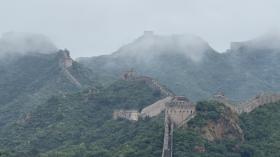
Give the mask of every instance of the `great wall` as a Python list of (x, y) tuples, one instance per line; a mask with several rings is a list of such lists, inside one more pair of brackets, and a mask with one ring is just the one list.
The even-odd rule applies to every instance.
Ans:
[(253, 111), (255, 109), (266, 104), (273, 103), (280, 101), (280, 94), (272, 93), (263, 93), (258, 95), (251, 99), (247, 101), (238, 103), (232, 102), (222, 93), (220, 92), (216, 94), (215, 94), (212, 99), (213, 100), (220, 102), (231, 108), (233, 110), (239, 114), (245, 113), (249, 113)]
[(69, 72), (68, 68), (72, 66), (73, 65), (73, 61), (72, 58), (71, 58), (68, 50), (62, 50), (59, 52), (63, 55), (61, 61), (60, 59), (59, 64), (65, 77), (73, 84), (78, 88), (81, 88), (82, 86), (80, 82)]
[(246, 102), (242, 103), (238, 105), (236, 111), (240, 114), (246, 112), (244, 113), (248, 113), (252, 111), (257, 108), (266, 104), (273, 103), (280, 101), (280, 94), (271, 93), (273, 94), (266, 93), (268, 94), (264, 93), (259, 95), (258, 95), (252, 99)]
[[(165, 116), (164, 127), (165, 125), (162, 153), (162, 157), (172, 157), (173, 151), (173, 131), (175, 127), (179, 128), (185, 124), (190, 120), (195, 117), (196, 113), (196, 105), (183, 96), (175, 96), (175, 94), (162, 85), (157, 81), (149, 77), (140, 76), (142, 77), (136, 77), (132, 70), (128, 72), (123, 76), (123, 80), (137, 80), (144, 81), (151, 87), (156, 90), (158, 90), (166, 97), (144, 108), (140, 112), (137, 110), (115, 110), (113, 114), (113, 119), (126, 119), (132, 121), (137, 121), (142, 118), (150, 117), (154, 117), (164, 112)], [(280, 101), (280, 94), (261, 94), (255, 97), (250, 100), (245, 102), (237, 103), (231, 101), (221, 92), (219, 92), (209, 99), (222, 103), (238, 114), (247, 113), (251, 112), (255, 109), (266, 104), (273, 103)]]
[(195, 105), (190, 102), (189, 100), (184, 97), (180, 96), (175, 96), (170, 101), (166, 103), (165, 114), (165, 122), (164, 141), (162, 153), (162, 157), (172, 157), (173, 151), (173, 133), (174, 127), (178, 127), (184, 124), (193, 117), (194, 117), (195, 113)]

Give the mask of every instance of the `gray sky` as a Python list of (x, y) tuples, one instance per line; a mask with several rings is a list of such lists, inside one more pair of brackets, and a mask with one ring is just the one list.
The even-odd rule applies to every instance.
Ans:
[(20, 32), (25, 32), (40, 33), (46, 35), (57, 44), (59, 48), (68, 48), (74, 57), (85, 56), (92, 56), (111, 53), (117, 49), (122, 45), (130, 42), (142, 34), (144, 30), (153, 30), (158, 34), (180, 34), (189, 33), (198, 35), (207, 40), (212, 47), (219, 51), (223, 51), (229, 47), (230, 41), (237, 41), (250, 39), (271, 30), (280, 28), (280, 0), (0, 0), (0, 34), (11, 31)]

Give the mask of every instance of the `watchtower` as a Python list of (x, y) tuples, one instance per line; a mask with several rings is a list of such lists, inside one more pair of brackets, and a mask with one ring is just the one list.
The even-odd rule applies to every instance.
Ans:
[(132, 69), (127, 71), (122, 75), (122, 79), (125, 80), (134, 80), (136, 78), (136, 74), (134, 70), (135, 69)]
[(188, 118), (193, 117), (191, 116), (195, 114), (195, 105), (186, 98), (187, 97), (181, 96), (175, 96), (170, 102), (166, 104), (166, 116), (170, 118), (171, 122), (175, 124), (175, 126), (178, 126), (185, 122)]

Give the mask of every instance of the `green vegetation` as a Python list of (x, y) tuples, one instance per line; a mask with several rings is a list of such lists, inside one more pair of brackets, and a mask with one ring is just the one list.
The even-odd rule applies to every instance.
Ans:
[[(106, 76), (108, 79), (103, 82), (107, 86), (101, 86), (96, 82), (106, 77), (98, 75), (93, 75), (92, 71), (75, 62), (69, 69), (72, 75), (80, 81), (83, 86), (82, 92), (64, 77), (58, 64), (62, 54), (32, 54), (28, 56), (19, 56), (6, 63), (1, 63), (0, 70), (1, 74), (0, 83), (1, 87), (0, 92), (0, 157), (133, 157), (156, 157), (161, 156), (164, 128), (164, 116), (132, 122), (125, 120), (112, 120), (113, 109), (134, 109), (138, 110), (162, 98), (159, 92), (152, 89), (143, 82), (139, 81), (116, 81), (110, 85), (106, 83), (113, 81), (114, 77)], [(248, 114), (236, 115), (229, 108), (222, 104), (214, 101), (203, 101), (196, 104), (197, 116), (188, 123), (188, 127), (175, 129), (174, 136), (174, 157), (266, 157), (279, 157), (280, 153), (280, 102), (263, 106)], [(185, 74), (189, 76), (181, 88), (190, 87), (191, 96), (198, 94), (207, 95), (206, 86), (199, 87), (192, 79), (202, 78), (209, 81), (212, 76), (204, 72), (198, 75), (193, 69), (200, 70), (190, 61), (186, 63), (182, 56), (172, 55), (164, 56), (160, 58), (169, 60), (171, 64), (161, 64), (158, 60), (155, 69), (146, 65), (148, 69), (152, 69), (151, 73), (163, 78), (164, 82), (181, 82), (175, 79), (184, 78)], [(208, 126), (210, 121), (212, 126), (223, 125), (225, 136), (211, 140), (207, 140), (202, 129)], [(232, 131), (232, 124), (237, 124), (243, 129), (245, 141), (227, 137), (238, 135)], [(215, 69), (224, 63), (218, 61), (211, 65), (213, 54), (209, 54), (210, 60), (207, 66), (208, 70)], [(114, 74), (126, 68), (125, 66), (116, 70)], [(251, 72), (257, 74), (252, 65)], [(248, 83), (244, 88), (256, 83)], [(222, 86), (229, 83), (221, 82)], [(164, 68), (164, 73), (158, 68)], [(102, 73), (107, 76), (112, 73)], [(265, 73), (259, 76), (265, 78)], [(224, 73), (225, 68), (219, 72)], [(185, 66), (191, 68), (185, 70)], [(182, 73), (183, 69), (187, 73)], [(257, 82), (262, 82), (259, 78)]]
[(272, 104), (270, 104), (259, 108), (249, 114), (245, 114), (241, 115), (241, 125), (243, 129), (245, 134), (246, 146), (248, 148), (249, 152), (247, 151), (243, 153), (247, 154), (252, 154), (252, 156), (257, 157), (269, 156), (270, 157), (279, 157), (280, 153), (280, 125), (279, 121), (280, 117), (280, 102)]
[[(24, 55), (16, 55), (6, 60), (8, 61), (0, 60), (0, 71), (1, 75), (0, 80), (0, 127), (3, 128), (10, 123), (14, 123), (22, 116), (26, 113), (30, 112), (50, 98), (51, 96), (62, 95), (69, 93), (75, 93), (81, 90), (69, 81), (63, 72), (60, 63), (63, 59), (63, 52), (60, 52), (49, 54), (32, 53)], [(78, 63), (74, 62), (72, 66), (68, 69), (72, 75), (80, 81), (84, 88), (98, 86), (98, 84), (92, 76), (91, 71)]]
[(211, 142), (201, 137), (201, 135), (194, 130), (190, 129), (177, 129), (174, 134), (174, 157), (186, 157), (184, 156), (193, 157), (241, 157), (240, 151), (235, 148), (239, 145), (237, 141), (226, 140), (222, 140)]
[(188, 123), (189, 127), (195, 128), (196, 127), (200, 127), (198, 128), (205, 126), (206, 124), (209, 120), (216, 121), (223, 115), (226, 114), (226, 110), (227, 108), (224, 104), (214, 101), (200, 101), (202, 102), (198, 102), (196, 106), (197, 114), (192, 120)]
[[(211, 142), (201, 137), (200, 133), (198, 133), (196, 129), (188, 128), (189, 129), (183, 128), (175, 130), (174, 139), (174, 157), (181, 157), (185, 156), (194, 157), (213, 157), (211, 156), (220, 157), (266, 157), (264, 156), (273, 157), (278, 157), (280, 154), (280, 130), (280, 125), (279, 121), (280, 115), (280, 103), (271, 104), (258, 108), (253, 112), (248, 114), (244, 114), (240, 116), (240, 124), (243, 130), (245, 137), (244, 142), (227, 139), (213, 141)], [(206, 122), (210, 120), (215, 120), (217, 117), (217, 115), (222, 115), (225, 107), (221, 104), (214, 102), (200, 102), (197, 107), (198, 111), (198, 116), (191, 120), (188, 124), (191, 127), (200, 127), (205, 126)], [(195, 149), (200, 147), (205, 149), (205, 152), (200, 152)]]
[(160, 156), (162, 144), (164, 125), (162, 116), (152, 119), (147, 119), (137, 122), (131, 122), (124, 120), (112, 120), (113, 109), (127, 107), (139, 109), (156, 101), (162, 97), (142, 82), (128, 81), (119, 81), (106, 88), (98, 89), (82, 92), (75, 94), (69, 94), (62, 97), (52, 97), (45, 103), (37, 107), (37, 109), (27, 114), (16, 122), (1, 130), (0, 133), (0, 147), (6, 149), (5, 153), (9, 153), (9, 156), (31, 157), (34, 156), (57, 156), (78, 157), (82, 156), (89, 157), (105, 157), (118, 156), (122, 157), (139, 156), (148, 156), (146, 157)]
[[(206, 42), (197, 38), (197, 47), (189, 43), (182, 44), (184, 36), (161, 37), (156, 35), (153, 44), (146, 44), (144, 36), (134, 42), (123, 47), (114, 54), (81, 59), (81, 64), (74, 61), (71, 67), (66, 68), (72, 76), (78, 80), (82, 87), (77, 87), (66, 75), (63, 67), (64, 51), (48, 54), (32, 53), (24, 54), (12, 54), (0, 58), (0, 157), (160, 157), (163, 143), (164, 125), (164, 114), (154, 118), (141, 119), (137, 123), (126, 120), (112, 120), (112, 114), (115, 109), (132, 109), (139, 110), (155, 102), (163, 97), (159, 91), (154, 90), (142, 81), (116, 81), (123, 72), (132, 68), (142, 75), (150, 76), (157, 79), (168, 87), (178, 95), (184, 95), (194, 101), (205, 98), (222, 89), (231, 98), (237, 100), (243, 100), (256, 95), (260, 91), (279, 91), (280, 68), (279, 63), (280, 56), (277, 49), (271, 49), (261, 46), (253, 48), (254, 42), (242, 43), (242, 48), (220, 54), (214, 51)], [(188, 127), (176, 128), (174, 132), (174, 157), (280, 157), (280, 102), (263, 106), (247, 114), (238, 115), (225, 105), (214, 101), (201, 101), (196, 104), (197, 116), (188, 122)], [(199, 61), (194, 60), (185, 49), (189, 46), (196, 54), (202, 54)]]
[(237, 140), (234, 140), (226, 138), (222, 139), (218, 139), (213, 141), (208, 141), (207, 139), (203, 138), (202, 133), (200, 129), (206, 126), (210, 122), (216, 122), (226, 116), (230, 116), (232, 115), (227, 115), (229, 110), (225, 105), (215, 101), (202, 101), (198, 102), (196, 107), (197, 113), (196, 117), (188, 122), (188, 127), (184, 128), (176, 129), (174, 135), (174, 157), (185, 157), (183, 156), (194, 157), (240, 157), (240, 151), (235, 148), (242, 143)]
[[(118, 81), (113, 84), (105, 88), (94, 89), (74, 94), (69, 94), (62, 97), (52, 97), (45, 103), (37, 107), (37, 109), (27, 114), (16, 122), (0, 130), (0, 157), (7, 157), (95, 157), (157, 157), (161, 155), (163, 141), (164, 125), (164, 115), (154, 118), (141, 120), (137, 122), (132, 122), (125, 120), (112, 120), (112, 110), (122, 108), (135, 109), (139, 109), (161, 98), (157, 93), (142, 82), (128, 81)], [(199, 129), (205, 127), (209, 121), (216, 122), (223, 117), (232, 115), (228, 114), (229, 108), (222, 104), (214, 101), (203, 101), (196, 104), (197, 116), (188, 123), (188, 127), (179, 128), (174, 130), (174, 157), (182, 157), (186, 156), (193, 157), (262, 157), (266, 156), (273, 157), (279, 157), (280, 125), (278, 121), (280, 117), (280, 103), (271, 104), (258, 108), (250, 114), (244, 114), (240, 116), (239, 122), (244, 132), (245, 137), (245, 141), (234, 140), (226, 138), (209, 141), (203, 137)]]

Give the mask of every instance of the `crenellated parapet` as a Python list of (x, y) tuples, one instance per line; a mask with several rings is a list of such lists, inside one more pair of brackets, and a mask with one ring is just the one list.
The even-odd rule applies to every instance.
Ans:
[(129, 70), (123, 73), (122, 78), (121, 76), (122, 80), (131, 81), (141, 81), (148, 85), (150, 87), (155, 90), (158, 90), (162, 95), (167, 96), (175, 96), (175, 94), (173, 92), (163, 85), (156, 80), (150, 77), (146, 76), (137, 76), (136, 72), (132, 69), (130, 70)]
[(169, 117), (174, 125), (179, 126), (186, 122), (186, 120), (195, 115), (195, 105), (186, 98), (181, 96), (179, 96), (169, 97), (171, 96), (164, 98), (142, 109), (142, 111), (140, 112), (136, 110), (115, 110), (113, 113), (113, 118), (116, 119), (120, 118), (121, 119), (126, 119), (134, 121), (138, 121), (139, 119), (149, 117), (153, 117), (157, 116), (163, 112), (165, 113), (165, 116)]
[(186, 98), (182, 96), (175, 96), (171, 101), (166, 104), (166, 107), (165, 116), (169, 117), (172, 123), (174, 123), (175, 126), (179, 126), (186, 122), (186, 120), (193, 116), (195, 114), (196, 108), (194, 104)]
[(224, 92), (220, 91), (218, 92), (211, 97), (210, 100), (212, 100), (222, 103), (226, 106), (228, 107), (235, 112), (239, 111), (238, 110), (234, 102), (232, 102), (229, 98), (225, 96)]
[(262, 94), (258, 95), (252, 99), (246, 102), (242, 103), (238, 106), (238, 113), (244, 113), (242, 112), (248, 113), (252, 111), (257, 108), (266, 104), (273, 103), (280, 101), (280, 94)]
[(126, 119), (132, 121), (138, 121), (140, 113), (136, 110), (115, 110), (113, 113), (113, 119), (117, 120), (118, 119)]

